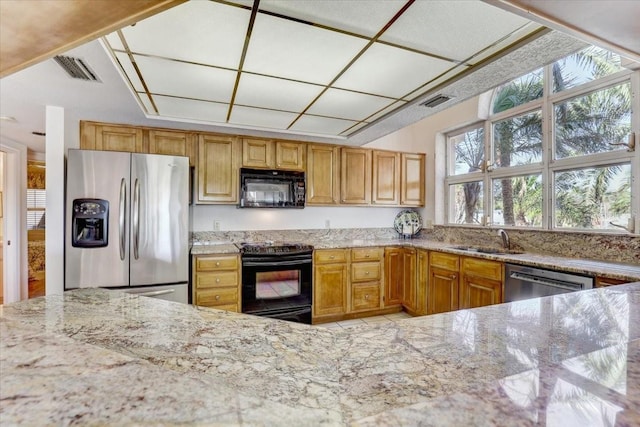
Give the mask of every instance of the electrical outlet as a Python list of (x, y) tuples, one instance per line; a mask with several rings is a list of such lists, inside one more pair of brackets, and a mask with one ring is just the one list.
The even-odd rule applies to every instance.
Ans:
[(220, 231), (221, 227), (220, 221), (218, 220), (214, 220), (214, 231)]
[(325, 228), (329, 229), (330, 227), (330, 221), (331, 220), (327, 219), (325, 221)]

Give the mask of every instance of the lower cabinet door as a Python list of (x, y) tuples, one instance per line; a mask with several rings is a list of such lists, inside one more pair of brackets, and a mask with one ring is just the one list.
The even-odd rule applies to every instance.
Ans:
[(345, 314), (347, 310), (347, 300), (348, 272), (347, 265), (343, 263), (336, 264), (316, 265), (314, 269), (313, 304), (313, 315), (316, 317)]

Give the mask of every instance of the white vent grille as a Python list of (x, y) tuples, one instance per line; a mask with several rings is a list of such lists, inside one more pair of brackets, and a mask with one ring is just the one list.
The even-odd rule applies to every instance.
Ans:
[(445, 102), (451, 99), (451, 97), (444, 95), (439, 94), (421, 103), (420, 105), (426, 107), (432, 108)]
[(83, 59), (74, 57), (58, 55), (53, 58), (72, 78), (90, 81), (95, 81), (100, 82), (99, 78)]

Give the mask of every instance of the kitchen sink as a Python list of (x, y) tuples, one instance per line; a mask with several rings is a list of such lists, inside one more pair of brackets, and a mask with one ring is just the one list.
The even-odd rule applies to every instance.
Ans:
[(491, 254), (521, 254), (524, 252), (522, 251), (496, 248), (479, 246), (453, 246), (454, 249), (472, 252)]

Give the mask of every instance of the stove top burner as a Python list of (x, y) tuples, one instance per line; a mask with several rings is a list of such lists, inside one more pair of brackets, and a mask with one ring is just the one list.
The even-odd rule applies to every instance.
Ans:
[(259, 242), (257, 243), (243, 243), (239, 245), (240, 252), (243, 254), (277, 254), (298, 253), (313, 251), (313, 246), (308, 244), (298, 243), (270, 242)]

